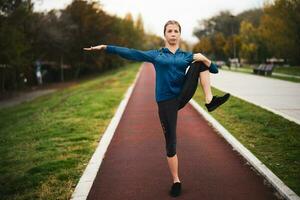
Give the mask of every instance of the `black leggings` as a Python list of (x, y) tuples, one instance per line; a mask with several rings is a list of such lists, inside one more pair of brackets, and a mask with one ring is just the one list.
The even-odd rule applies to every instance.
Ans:
[(196, 62), (191, 64), (185, 76), (185, 81), (181, 92), (178, 97), (171, 99), (157, 102), (158, 106), (159, 116), (161, 124), (165, 138), (167, 157), (173, 157), (176, 153), (176, 132), (177, 116), (177, 112), (186, 105), (193, 96), (196, 90), (198, 85), (199, 73), (209, 69), (201, 62)]

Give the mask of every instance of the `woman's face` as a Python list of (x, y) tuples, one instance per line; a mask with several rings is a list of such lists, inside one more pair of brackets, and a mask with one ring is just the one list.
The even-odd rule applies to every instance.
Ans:
[(175, 24), (170, 24), (166, 26), (165, 36), (164, 34), (167, 43), (171, 44), (169, 45), (174, 45), (179, 44), (180, 40), (180, 34), (179, 27)]

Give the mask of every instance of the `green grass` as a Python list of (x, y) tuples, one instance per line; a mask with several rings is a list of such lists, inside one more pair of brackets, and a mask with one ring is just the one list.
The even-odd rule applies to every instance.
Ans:
[(29, 199), (69, 199), (76, 185), (95, 149), (101, 137), (114, 114), (127, 89), (132, 82), (138, 70), (139, 64), (131, 64), (105, 73), (99, 77), (84, 81), (80, 84), (48, 95), (42, 96), (32, 101), (10, 108), (0, 109), (0, 186), (0, 199), (12, 200)]
[[(228, 68), (229, 67), (222, 67), (222, 71), (223, 70), (235, 72), (250, 74), (252, 74), (256, 76), (260, 76), (264, 77), (277, 79), (289, 81), (299, 83), (300, 81), (300, 79), (299, 78), (291, 77), (285, 77), (272, 74), (272, 76), (267, 76), (257, 75), (253, 74), (253, 72), (252, 68), (248, 67), (237, 68), (233, 67), (232, 67), (230, 71)], [(289, 75), (291, 75), (290, 73)]]
[[(300, 196), (300, 125), (289, 121), (279, 116), (257, 106), (246, 102), (235, 97), (231, 96), (229, 101), (210, 114), (215, 118), (247, 148), (295, 192)], [(198, 90), (193, 98), (202, 106), (203, 106), (204, 95)], [(220, 95), (225, 93), (213, 88), (214, 95)]]
[(274, 68), (274, 72), (279, 73), (281, 73), (289, 75), (300, 76), (300, 67), (298, 66), (295, 66), (291, 67), (276, 67)]
[[(275, 66), (275, 69), (274, 67), (273, 72), (278, 73), (286, 74), (287, 75), (300, 76), (300, 66), (295, 66), (285, 67), (279, 66)], [(253, 69), (250, 65), (244, 65), (240, 68), (238, 68), (238, 70), (243, 71), (247, 71), (252, 73)], [(233, 67), (230, 69), (234, 70), (237, 68)], [(229, 67), (224, 67), (227, 68)]]

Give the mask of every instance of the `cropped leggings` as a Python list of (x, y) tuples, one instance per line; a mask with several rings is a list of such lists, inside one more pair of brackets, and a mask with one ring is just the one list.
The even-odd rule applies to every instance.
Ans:
[(201, 62), (196, 62), (191, 64), (185, 76), (185, 81), (181, 92), (178, 97), (171, 99), (161, 101), (157, 102), (158, 106), (158, 110), (160, 121), (163, 131), (165, 137), (166, 147), (165, 145), (167, 157), (173, 157), (176, 153), (176, 134), (177, 116), (177, 112), (186, 105), (193, 96), (196, 90), (198, 85), (199, 73), (209, 69)]

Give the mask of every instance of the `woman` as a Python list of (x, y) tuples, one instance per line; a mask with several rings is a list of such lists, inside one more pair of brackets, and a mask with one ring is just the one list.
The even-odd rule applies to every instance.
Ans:
[[(154, 65), (156, 73), (156, 89), (155, 87), (156, 100), (158, 107), (160, 121), (164, 133), (166, 144), (167, 159), (170, 170), (173, 177), (173, 183), (170, 191), (170, 195), (175, 197), (180, 195), (181, 191), (181, 183), (178, 174), (178, 159), (176, 153), (176, 133), (177, 113), (179, 109), (183, 108), (186, 103), (191, 99), (195, 92), (198, 84), (198, 79), (200, 75), (200, 80), (205, 96), (205, 105), (209, 113), (228, 100), (230, 94), (225, 94), (223, 97), (213, 96), (210, 87), (209, 72), (214, 73), (218, 73), (217, 65), (212, 62), (206, 57), (200, 53), (195, 53), (182, 51), (179, 47), (180, 43), (181, 27), (179, 23), (175, 20), (171, 20), (166, 23), (164, 27), (165, 47), (158, 50), (153, 50), (143, 51), (110, 45), (100, 45), (93, 47), (83, 49), (86, 50), (106, 50), (107, 53), (113, 53), (130, 60), (151, 62)], [(185, 73), (188, 67), (190, 66), (186, 74)]]

